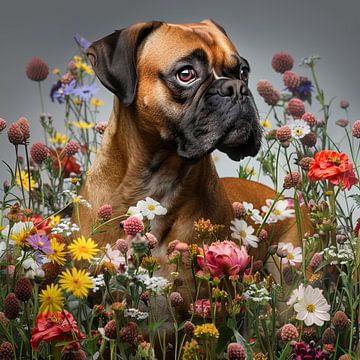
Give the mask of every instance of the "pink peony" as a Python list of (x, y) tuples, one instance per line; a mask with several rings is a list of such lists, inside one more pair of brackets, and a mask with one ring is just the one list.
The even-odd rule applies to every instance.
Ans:
[(198, 265), (204, 270), (208, 270), (213, 277), (220, 277), (224, 275), (235, 275), (244, 270), (247, 266), (249, 264), (250, 258), (244, 246), (240, 247), (233, 242), (229, 241), (224, 241), (222, 242), (213, 242), (210, 246), (204, 245), (205, 253), (205, 257), (201, 248), (200, 251), (202, 254), (197, 256)]

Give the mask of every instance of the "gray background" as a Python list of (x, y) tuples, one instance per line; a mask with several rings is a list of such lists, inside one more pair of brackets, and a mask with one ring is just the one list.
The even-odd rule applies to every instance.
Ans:
[[(355, 0), (351, 1), (331, 1), (327, 0), (307, 1), (278, 0), (228, 1), (199, 1), (149, 1), (126, 0), (110, 1), (75, 1), (63, 0), (59, 1), (39, 0), (26, 1), (14, 0), (2, 0), (0, 14), (0, 116), (11, 122), (16, 121), (19, 116), (25, 116), (30, 120), (32, 127), (32, 141), (41, 139), (39, 120), (40, 104), (36, 84), (27, 79), (24, 71), (27, 61), (34, 56), (41, 57), (49, 63), (51, 69), (58, 67), (63, 71), (70, 58), (77, 53), (77, 48), (72, 38), (77, 31), (91, 41), (100, 38), (116, 29), (125, 27), (135, 22), (155, 19), (164, 21), (185, 23), (212, 18), (222, 25), (239, 50), (240, 54), (250, 61), (252, 68), (250, 84), (253, 91), (258, 80), (265, 78), (271, 80), (278, 89), (282, 90), (282, 81), (280, 76), (272, 71), (270, 63), (272, 55), (278, 51), (285, 50), (291, 52), (298, 63), (302, 57), (318, 53), (322, 58), (318, 72), (320, 83), (325, 90), (327, 99), (336, 95), (335, 106), (332, 112), (332, 122), (343, 115), (338, 106), (339, 99), (346, 98), (351, 102), (350, 113), (352, 120), (360, 118), (359, 92), (360, 84), (359, 67), (360, 63), (359, 18), (360, 2)], [(236, 176), (237, 164), (227, 159), (222, 153), (217, 165), (221, 175)], [(103, 89), (96, 95), (105, 101), (99, 120), (107, 120), (111, 109), (112, 95)], [(14, 159), (13, 148), (8, 144), (6, 134), (1, 134), (0, 139), (0, 157), (8, 161)], [(46, 111), (54, 115), (56, 124), (62, 124), (63, 116), (63, 107), (57, 104), (53, 104), (46, 98)], [(47, 94), (55, 77), (51, 74), (43, 84), (45, 94)], [(267, 106), (257, 96), (257, 101), (260, 112), (264, 117)], [(0, 165), (0, 181), (6, 175), (4, 166)], [(307, 71), (302, 68), (294, 67), (300, 74), (307, 75)], [(339, 134), (334, 125), (329, 128), (335, 137)], [(317, 114), (320, 108), (314, 105), (311, 110)]]

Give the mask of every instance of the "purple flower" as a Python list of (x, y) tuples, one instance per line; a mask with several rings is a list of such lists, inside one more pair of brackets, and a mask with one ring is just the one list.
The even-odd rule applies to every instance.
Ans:
[(74, 37), (75, 40), (78, 45), (79, 46), (83, 49), (85, 50), (90, 46), (90, 42), (81, 35), (82, 34), (76, 33)]
[(79, 96), (80, 99), (84, 101), (89, 101), (94, 95), (98, 90), (96, 83), (94, 83), (90, 85), (85, 85), (74, 89), (74, 95)]
[(56, 99), (60, 104), (64, 102), (65, 96), (74, 95), (75, 93), (76, 84), (76, 80), (72, 80), (69, 84), (62, 85), (60, 79), (52, 88), (50, 94), (50, 96), (53, 102)]
[(52, 254), (53, 252), (49, 239), (44, 235), (34, 234), (36, 235), (30, 235), (27, 239), (27, 241), (33, 249), (37, 250), (41, 250), (43, 253), (48, 254)]
[(312, 93), (314, 89), (312, 82), (306, 77), (301, 76), (300, 79), (300, 84), (297, 88), (293, 89), (291, 89), (292, 94), (297, 97), (303, 101), (308, 101), (310, 105), (311, 103), (312, 97)]

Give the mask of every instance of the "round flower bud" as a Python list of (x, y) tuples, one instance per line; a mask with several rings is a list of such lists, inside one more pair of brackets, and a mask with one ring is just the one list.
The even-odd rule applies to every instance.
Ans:
[(2, 342), (0, 346), (0, 359), (5, 360), (11, 360), (15, 359), (15, 355), (12, 344), (10, 342), (4, 341), (6, 342)]
[(111, 219), (112, 214), (113, 210), (112, 206), (109, 204), (103, 204), (99, 209), (97, 213), (98, 218), (105, 222)]
[(131, 216), (121, 223), (123, 224), (122, 225), (126, 234), (129, 235), (135, 235), (142, 232), (144, 229), (144, 223), (138, 217), (134, 216)]
[(301, 182), (302, 182), (300, 174), (296, 171), (292, 171), (294, 172), (291, 172), (284, 177), (284, 182), (283, 187), (286, 189), (295, 188), (299, 189), (301, 186)]
[(344, 128), (349, 124), (349, 120), (345, 119), (341, 118), (343, 119), (339, 119), (335, 121), (336, 125), (337, 125)]
[(184, 329), (187, 335), (191, 337), (193, 336), (193, 331), (194, 333), (195, 326), (192, 322), (188, 321), (187, 320), (184, 324)]
[(305, 121), (310, 127), (316, 126), (317, 122), (317, 120), (315, 116), (311, 113), (310, 112), (306, 112), (302, 115), (301, 119)]
[(108, 125), (108, 122), (102, 122), (98, 123), (95, 127), (96, 132), (102, 135), (103, 135)]
[(350, 102), (344, 99), (340, 101), (340, 106), (342, 109), (346, 109), (348, 108), (350, 104), (348, 103)]
[(68, 84), (72, 81), (76, 79), (74, 75), (69, 72), (65, 74), (61, 77), (61, 84), (64, 85)]
[(42, 142), (37, 142), (32, 145), (30, 149), (30, 155), (32, 159), (36, 164), (41, 165), (49, 155), (49, 151), (45, 144), (41, 143)]
[(271, 63), (274, 70), (279, 73), (286, 73), (284, 72), (292, 69), (294, 64), (294, 60), (292, 56), (287, 52), (279, 52), (275, 54), (274, 55)]
[(324, 259), (322, 254), (318, 253), (315, 253), (312, 257), (310, 261), (309, 265), (312, 270), (312, 271), (316, 271), (319, 267)]
[(49, 73), (49, 68), (46, 62), (39, 58), (35, 57), (29, 61), (26, 67), (26, 74), (27, 76), (30, 80), (39, 82), (45, 80), (47, 77)]
[(241, 218), (246, 215), (246, 210), (243, 204), (239, 202), (234, 202), (232, 205), (235, 213), (235, 217), (240, 219)]
[(329, 327), (328, 329), (327, 327), (323, 333), (322, 338), (322, 343), (325, 344), (335, 344), (336, 342), (337, 337), (335, 331), (331, 328)]
[(271, 93), (263, 97), (265, 102), (269, 105), (271, 106), (275, 106), (278, 102), (280, 99), (280, 92), (278, 90), (274, 89), (273, 89)]
[(294, 72), (289, 70), (288, 70), (284, 72), (283, 76), (283, 80), (285, 87), (287, 87), (289, 89), (296, 89), (300, 84), (300, 76)]
[(267, 241), (268, 237), (268, 233), (266, 229), (262, 229), (259, 234), (259, 236), (258, 236), (260, 241), (263, 242)]
[(255, 261), (254, 261), (253, 265), (253, 269), (254, 273), (259, 272), (263, 269), (263, 261), (261, 260), (257, 260)]
[(309, 327), (304, 327), (302, 337), (303, 335), (303, 339), (307, 342), (309, 342), (315, 339), (316, 339), (316, 328), (315, 326), (311, 326)]
[(310, 168), (310, 166), (313, 160), (313, 158), (309, 157), (305, 157), (303, 158), (299, 161), (299, 165), (303, 170), (308, 171)]
[(269, 96), (273, 91), (273, 87), (270, 81), (266, 80), (259, 80), (257, 84), (257, 90), (260, 96), (263, 97)]
[(122, 239), (118, 239), (116, 242), (116, 246), (115, 244), (116, 249), (120, 251), (120, 252), (124, 254), (125, 253), (128, 251), (128, 244), (126, 240)]
[(170, 302), (172, 307), (177, 307), (183, 304), (184, 300), (182, 296), (179, 292), (172, 292), (169, 296)]
[(293, 98), (288, 102), (287, 109), (291, 116), (295, 119), (300, 119), (305, 112), (305, 107), (304, 102), (299, 99), (295, 98)]
[(284, 142), (290, 140), (292, 136), (291, 128), (287, 125), (285, 125), (277, 129), (276, 134), (277, 139), (281, 142)]
[(4, 308), (4, 313), (7, 318), (11, 320), (15, 319), (18, 315), (20, 310), (20, 304), (15, 294), (13, 293), (9, 293), (5, 299), (3, 304)]
[(18, 145), (24, 143), (24, 136), (19, 125), (16, 123), (14, 123), (10, 125), (8, 129), (8, 136), (9, 142), (15, 145)]
[(5, 129), (7, 125), (6, 121), (2, 118), (0, 118), (0, 132), (1, 132)]
[(19, 278), (16, 283), (14, 290), (16, 297), (20, 300), (24, 302), (27, 301), (32, 298), (32, 285), (29, 279), (25, 278)]
[(352, 134), (354, 137), (359, 139), (360, 137), (360, 120), (356, 120), (352, 128)]
[(268, 251), (270, 255), (275, 255), (277, 251), (278, 247), (278, 245), (276, 244), (269, 246)]
[(24, 140), (26, 140), (30, 138), (30, 131), (29, 124), (28, 120), (24, 117), (20, 117), (17, 122), (23, 134)]
[(75, 141), (71, 140), (66, 145), (64, 149), (65, 154), (69, 157), (70, 157), (76, 154), (80, 149), (80, 145)]
[(281, 340), (285, 342), (292, 341), (292, 340), (296, 341), (298, 339), (299, 335), (297, 328), (292, 324), (289, 323), (284, 325), (281, 330)]
[(288, 252), (287, 249), (283, 248), (277, 248), (276, 255), (281, 258), (286, 258), (288, 256)]
[(150, 233), (146, 233), (145, 236), (145, 238), (148, 242), (149, 249), (151, 249), (155, 248), (156, 245), (158, 241), (155, 235), (154, 235)]
[(104, 333), (107, 338), (112, 339), (116, 339), (117, 335), (116, 322), (115, 320), (111, 320), (105, 325), (104, 329)]
[(351, 356), (347, 354), (343, 354), (345, 355), (341, 355), (338, 360), (352, 360)]
[(345, 329), (349, 327), (350, 322), (345, 312), (338, 310), (334, 315), (333, 320), (332, 318), (332, 323), (336, 330), (340, 331)]
[(300, 140), (303, 145), (308, 147), (310, 148), (315, 146), (317, 141), (317, 135), (315, 133), (311, 132), (309, 132), (309, 133), (302, 137)]
[(247, 356), (246, 355), (246, 351), (244, 347), (239, 343), (230, 343), (227, 348), (228, 359), (231, 360), (246, 360)]
[(130, 344), (134, 344), (136, 337), (137, 339), (138, 333), (138, 328), (137, 324), (133, 322), (129, 322), (120, 330), (119, 335), (120, 339), (125, 342)]

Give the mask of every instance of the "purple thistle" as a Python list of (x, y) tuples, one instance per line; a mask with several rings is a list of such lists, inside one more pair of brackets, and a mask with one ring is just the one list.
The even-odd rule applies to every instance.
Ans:
[(42, 251), (43, 253), (48, 255), (53, 253), (50, 242), (46, 235), (42, 235), (36, 234), (35, 235), (31, 235), (26, 239), (29, 244), (33, 249)]
[(79, 33), (76, 33), (74, 37), (75, 40), (78, 45), (79, 46), (83, 49), (85, 50), (90, 46), (90, 42), (86, 39)]

